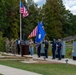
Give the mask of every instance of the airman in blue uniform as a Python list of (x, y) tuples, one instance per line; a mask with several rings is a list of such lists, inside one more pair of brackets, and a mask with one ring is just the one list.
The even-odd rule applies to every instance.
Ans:
[(56, 40), (54, 38), (51, 44), (52, 46), (52, 59), (55, 59), (56, 57)]
[(45, 52), (45, 57), (48, 58), (48, 49), (49, 45), (47, 40), (45, 40), (45, 48), (44, 46)]
[(39, 43), (37, 49), (37, 53), (39, 58), (41, 55), (41, 43)]
[(58, 39), (57, 46), (58, 56), (58, 60), (61, 60), (61, 54), (62, 44), (61, 39)]

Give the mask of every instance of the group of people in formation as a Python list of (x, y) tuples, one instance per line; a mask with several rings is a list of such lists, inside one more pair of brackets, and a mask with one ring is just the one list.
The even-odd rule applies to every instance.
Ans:
[[(61, 60), (61, 53), (62, 47), (62, 43), (61, 39), (57, 39), (59, 40), (57, 42), (56, 39), (53, 39), (53, 41), (49, 43), (47, 40), (44, 40), (43, 44), (44, 46), (43, 45), (44, 49), (44, 54), (45, 58), (48, 58), (48, 49), (50, 44), (52, 47), (52, 59), (55, 59), (57, 54), (58, 58), (58, 60)], [(42, 49), (40, 48), (42, 48), (41, 45), (42, 44), (39, 44), (37, 49), (38, 55), (39, 58), (41, 55), (41, 53), (40, 53)]]
[(55, 59), (56, 57), (56, 52), (58, 56), (58, 60), (61, 60), (61, 56), (62, 58), (61, 53), (62, 47), (62, 43), (61, 39), (57, 39), (59, 40), (57, 42), (56, 39), (53, 39), (52, 43), (51, 41), (52, 49), (52, 59)]
[(29, 54), (32, 56), (34, 53), (34, 47), (35, 45), (33, 40), (32, 39), (25, 41), (22, 40), (20, 43), (20, 39), (18, 39), (17, 42), (17, 46), (18, 54), (20, 54), (21, 53), (20, 48), (21, 45), (28, 45), (29, 49)]
[[(24, 44), (30, 45), (29, 46), (29, 54), (32, 56), (33, 55), (35, 50), (33, 49), (36, 49), (38, 57), (42, 56), (41, 55), (41, 43), (37, 43), (37, 45), (36, 47), (36, 43), (33, 43), (35, 42), (31, 39), (27, 41), (21, 41), (20, 43), (20, 39), (17, 39), (16, 43), (17, 42), (18, 55), (19, 53), (20, 55), (20, 46)], [(49, 44), (47, 40), (46, 39), (44, 43), (43, 41), (44, 45), (45, 50), (44, 48), (45, 51), (45, 54), (43, 54), (47, 57), (45, 58), (48, 58), (48, 50)]]
[[(44, 58), (48, 58), (48, 49), (50, 44), (52, 48), (52, 59), (55, 59), (56, 57), (56, 55), (58, 55), (58, 59), (61, 60), (61, 54), (62, 44), (61, 39), (58, 39), (56, 42), (56, 39), (53, 39), (53, 41), (49, 43), (49, 41), (47, 40), (42, 41), (44, 42), (38, 43), (34, 43), (34, 42), (31, 38), (27, 43), (29, 46), (29, 54), (32, 55), (34, 54), (34, 46), (36, 49), (38, 57), (43, 56), (41, 55), (42, 53), (41, 54), (42, 49), (44, 50), (43, 53), (43, 55), (46, 57)], [(12, 45), (14, 45), (13, 50), (14, 48), (13, 52), (16, 48), (18, 50), (16, 51), (18, 55), (19, 53), (20, 55), (20, 48), (21, 44), (25, 44), (25, 42), (23, 40), (21, 43), (19, 37), (15, 42), (14, 40), (14, 44)], [(8, 46), (6, 46), (6, 52), (8, 52)], [(6, 45), (8, 45), (8, 40), (7, 43)], [(43, 47), (44, 48), (42, 48), (42, 47)]]
[[(48, 58), (48, 54), (49, 42), (46, 40), (45, 40), (41, 43), (37, 44), (37, 53), (39, 58), (41, 55), (45, 56), (45, 58)], [(42, 52), (41, 53), (41, 51), (42, 51)]]

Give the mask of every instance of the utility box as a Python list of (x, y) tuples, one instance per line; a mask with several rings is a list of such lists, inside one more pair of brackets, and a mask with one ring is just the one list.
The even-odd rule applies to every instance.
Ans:
[(73, 60), (76, 60), (76, 41), (74, 41), (73, 44), (73, 48), (72, 52)]
[(61, 53), (63, 59), (66, 53), (66, 42), (64, 40), (62, 43), (62, 48)]

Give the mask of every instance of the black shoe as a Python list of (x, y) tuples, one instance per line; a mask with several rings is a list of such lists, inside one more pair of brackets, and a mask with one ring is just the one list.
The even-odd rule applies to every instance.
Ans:
[(40, 56), (37, 57), (40, 58)]
[(62, 59), (57, 59), (60, 60)]
[(51, 58), (54, 59), (56, 58)]
[(48, 58), (47, 56), (46, 58)]

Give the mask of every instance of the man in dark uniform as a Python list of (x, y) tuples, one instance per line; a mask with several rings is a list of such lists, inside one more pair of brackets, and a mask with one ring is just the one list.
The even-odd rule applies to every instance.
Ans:
[(41, 44), (39, 42), (37, 49), (37, 53), (39, 58), (41, 55), (40, 50), (41, 52)]
[(61, 54), (62, 44), (61, 39), (58, 39), (57, 46), (58, 56), (58, 60), (61, 60)]
[(56, 40), (54, 38), (51, 44), (52, 46), (52, 59), (55, 59), (56, 57)]
[(44, 46), (45, 52), (45, 57), (48, 58), (48, 49), (49, 45), (47, 40), (45, 40), (45, 48)]

